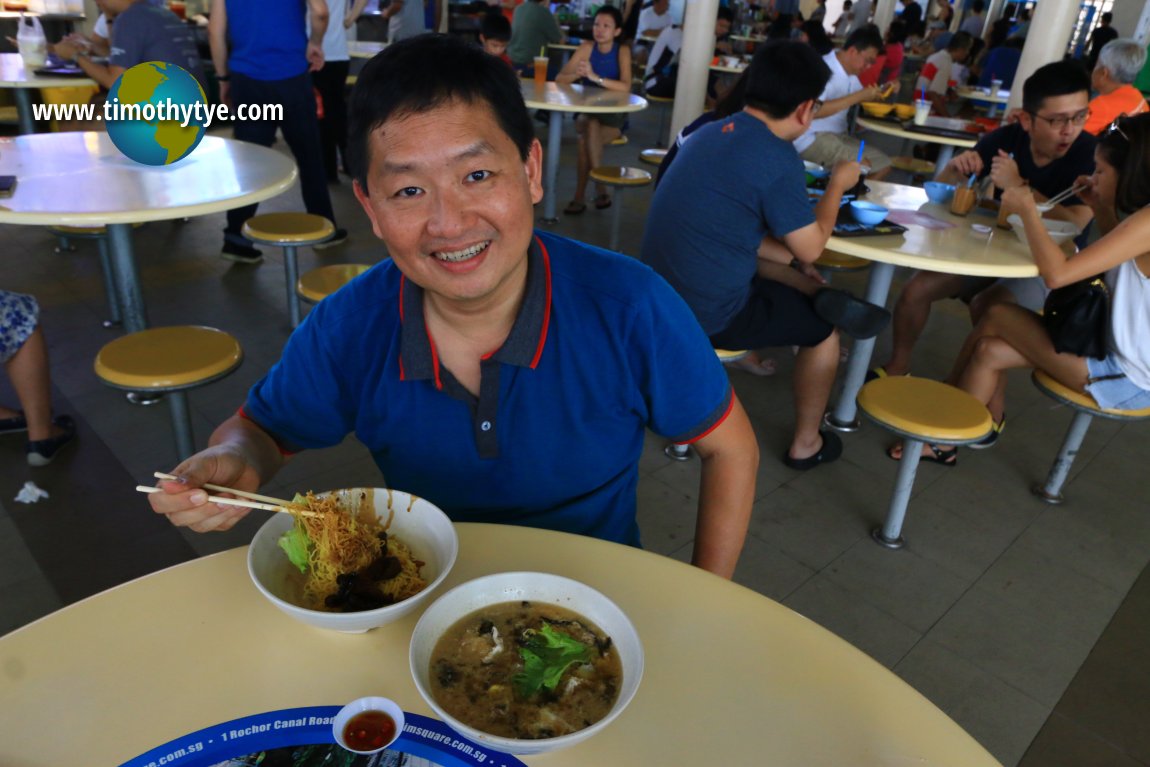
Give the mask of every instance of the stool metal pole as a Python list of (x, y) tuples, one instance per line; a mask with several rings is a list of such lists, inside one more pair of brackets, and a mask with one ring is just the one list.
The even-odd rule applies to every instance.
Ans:
[(1035, 485), (1031, 491), (1045, 502), (1056, 505), (1062, 503), (1064, 499), (1061, 490), (1093, 418), (1091, 413), (1080, 411), (1074, 415), (1059, 452), (1051, 468), (1044, 485)]
[(872, 538), (879, 544), (891, 549), (900, 549), (906, 544), (900, 534), (913, 488), (914, 481), (924, 441), (906, 438), (903, 443), (903, 454), (896, 477), (895, 485), (888, 511), (887, 517), (882, 527), (872, 530)]
[(185, 460), (195, 452), (187, 395), (185, 391), (172, 391), (167, 393), (170, 409), (172, 423), (175, 436), (179, 461)]
[(122, 317), (115, 287), (114, 268), (108, 250), (108, 244), (105, 236), (97, 237), (97, 243), (101, 264), (105, 293), (109, 314), (109, 320), (104, 322), (105, 327), (114, 327), (122, 324)]
[(612, 218), (612, 228), (609, 246), (610, 250), (615, 251), (619, 250), (618, 246), (621, 224), (623, 201), (623, 187), (618, 187), (615, 194), (614, 207)]
[(285, 270), (287, 285), (287, 300), (291, 325), (294, 329), (300, 323), (300, 308), (296, 291), (298, 280), (297, 248), (293, 245), (284, 245)]
[(128, 332), (135, 332), (146, 329), (148, 322), (132, 242), (132, 224), (111, 224), (107, 226), (109, 251), (113, 267), (113, 279), (116, 286), (116, 295), (123, 318), (124, 329)]
[[(855, 340), (852, 345), (845, 372), (843, 386), (833, 412), (825, 418), (826, 425), (839, 431), (852, 432), (859, 428), (856, 397), (864, 382), (876, 338), (872, 338)], [(866, 290), (865, 300), (880, 307), (885, 307), (894, 271), (894, 265), (875, 262), (873, 266)]]

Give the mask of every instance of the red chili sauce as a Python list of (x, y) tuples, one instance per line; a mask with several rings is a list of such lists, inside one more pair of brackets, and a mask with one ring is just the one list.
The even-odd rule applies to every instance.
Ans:
[(356, 715), (346, 725), (343, 734), (344, 741), (350, 749), (361, 751), (369, 751), (381, 748), (392, 740), (396, 733), (396, 726), (392, 718), (387, 714), (381, 711), (369, 710)]

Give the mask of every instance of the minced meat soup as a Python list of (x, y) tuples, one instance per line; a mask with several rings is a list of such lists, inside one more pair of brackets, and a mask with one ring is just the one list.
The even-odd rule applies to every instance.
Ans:
[(609, 637), (588, 620), (569, 610), (547, 604), (523, 601), (495, 604), (461, 618), (441, 637), (432, 654), (430, 664), (431, 689), (435, 701), (459, 721), (493, 735), (522, 739), (554, 738), (583, 729), (604, 718), (616, 701), (622, 681), (622, 665)]

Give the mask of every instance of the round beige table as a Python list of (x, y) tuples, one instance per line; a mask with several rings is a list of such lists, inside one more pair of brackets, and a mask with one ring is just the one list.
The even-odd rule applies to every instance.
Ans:
[(990, 87), (965, 87), (956, 89), (956, 94), (961, 98), (969, 100), (986, 102), (990, 104), (987, 115), (992, 118), (997, 115), (998, 105), (1008, 103), (1010, 98), (1010, 90), (1000, 89), (992, 94)]
[[(460, 556), (442, 590), (485, 574), (510, 570), (555, 572), (582, 581), (610, 596), (634, 622), (645, 651), (645, 673), (636, 697), (618, 719), (593, 738), (564, 751), (519, 758), (528, 765), (801, 765), (808, 767), (899, 765), (990, 767), (999, 763), (950, 719), (890, 671), (828, 631), (766, 597), (669, 558), (600, 540), (534, 529), (460, 523)], [(414, 686), (408, 667), (408, 644), (418, 613), (366, 634), (346, 635), (307, 627), (281, 614), (250, 585), (242, 547), (159, 572), (77, 603), (0, 639), (0, 721), (4, 721), (0, 763), (12, 767), (58, 767), (62, 765), (116, 765), (188, 733), (245, 716), (296, 707), (340, 705), (362, 695), (385, 695), (409, 712), (435, 717)]]
[(580, 47), (580, 44), (560, 43), (549, 43), (547, 47), (551, 50), (557, 50), (561, 52), (561, 56), (560, 69), (565, 66), (574, 51)]
[[(865, 300), (880, 306), (886, 306), (895, 266), (899, 266), (941, 273), (984, 277), (1023, 278), (1037, 276), (1038, 272), (1030, 252), (1013, 233), (996, 227), (996, 216), (984, 214), (977, 208), (965, 217), (951, 214), (947, 206), (930, 204), (922, 188), (877, 181), (867, 181), (870, 191), (864, 198), (892, 210), (916, 210), (954, 226), (946, 229), (931, 229), (911, 222), (904, 234), (872, 237), (831, 237), (826, 249), (874, 262), (870, 273)], [(833, 411), (825, 418), (829, 426), (844, 431), (852, 431), (858, 428), (856, 397), (863, 384), (876, 338), (853, 342), (845, 371), (843, 387)], [(987, 228), (986, 232), (974, 230), (974, 226)]]
[(17, 53), (2, 53), (0, 57), (0, 88), (12, 89), (17, 108), (20, 133), (25, 134), (35, 133), (35, 125), (32, 102), (31, 90), (42, 88), (96, 86), (95, 81), (86, 77), (74, 77), (38, 75), (25, 68), (22, 57)]
[(973, 148), (977, 142), (976, 138), (969, 139), (922, 133), (904, 129), (901, 124), (888, 121), (872, 119), (860, 116), (855, 122), (859, 127), (882, 134), (892, 136), (906, 140), (936, 144), (940, 145), (940, 150), (936, 165), (935, 177), (941, 174), (953, 156), (955, 147), (967, 149)]
[(712, 64), (709, 68), (711, 71), (723, 74), (736, 75), (740, 75), (747, 69), (747, 64), (744, 63), (739, 66), (728, 66), (724, 64)]
[(348, 48), (349, 56), (353, 58), (372, 58), (387, 47), (387, 43), (378, 41), (348, 41)]
[(563, 113), (577, 113), (592, 114), (637, 112), (647, 107), (647, 100), (628, 92), (613, 91), (597, 87), (586, 87), (582, 85), (560, 85), (554, 82), (547, 82), (543, 88), (538, 88), (532, 79), (522, 79), (521, 84), (521, 93), (528, 108), (545, 110), (550, 113), (544, 177), (544, 211), (543, 220), (548, 223), (558, 222), (556, 193), (555, 189), (559, 162)]
[(197, 216), (243, 206), (274, 197), (289, 188), (297, 176), (295, 163), (285, 155), (262, 146), (208, 135), (186, 158), (167, 166), (158, 167), (140, 164), (123, 155), (104, 132), (65, 132), (0, 139), (0, 174), (15, 175), (18, 181), (14, 196), (0, 200), (0, 223), (28, 225), (107, 226), (114, 283), (128, 333), (144, 329), (148, 324), (131, 238), (132, 224)]

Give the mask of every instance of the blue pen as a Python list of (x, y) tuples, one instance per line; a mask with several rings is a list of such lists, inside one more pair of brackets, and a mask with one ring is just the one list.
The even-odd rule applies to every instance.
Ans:
[(865, 146), (865, 140), (860, 140), (860, 145), (857, 160), (860, 164), (863, 159)]

